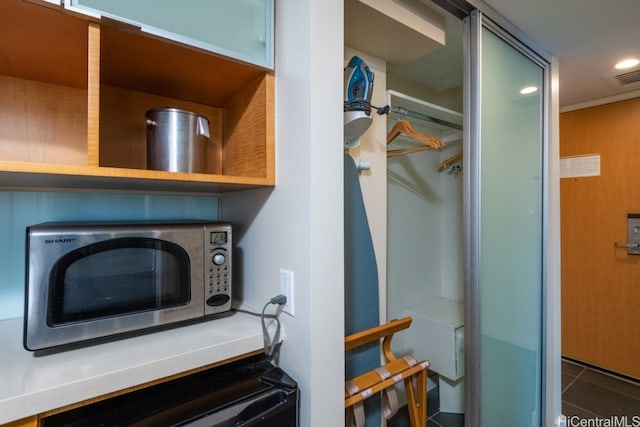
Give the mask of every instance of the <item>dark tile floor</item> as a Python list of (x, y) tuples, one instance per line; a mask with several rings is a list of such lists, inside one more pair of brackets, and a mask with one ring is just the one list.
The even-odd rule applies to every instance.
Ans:
[(615, 416), (622, 420), (625, 415), (628, 425), (633, 425), (634, 420), (640, 423), (640, 382), (618, 377), (582, 364), (569, 360), (563, 359), (562, 366), (562, 387), (563, 413), (568, 417), (577, 417), (573, 424), (578, 425), (579, 419), (590, 419), (603, 418), (610, 419)]
[[(562, 385), (563, 413), (569, 418), (574, 417), (568, 425), (583, 425), (597, 418), (611, 419), (616, 417), (613, 422), (624, 422), (628, 425), (639, 425), (640, 419), (640, 382), (619, 377), (570, 360), (562, 359)], [(439, 412), (438, 387), (428, 391), (428, 420), (427, 427), (464, 427), (464, 415)], [(388, 423), (388, 427), (410, 427), (408, 415), (405, 406)], [(432, 377), (437, 382), (438, 378)]]
[[(457, 414), (440, 412), (439, 395), (438, 387), (434, 387), (427, 393), (427, 427), (464, 427), (464, 414)], [(387, 424), (388, 427), (410, 427), (410, 423), (408, 413), (405, 406), (399, 410), (399, 411)], [(438, 376), (430, 372), (430, 376), (436, 385), (438, 382), (437, 377)]]

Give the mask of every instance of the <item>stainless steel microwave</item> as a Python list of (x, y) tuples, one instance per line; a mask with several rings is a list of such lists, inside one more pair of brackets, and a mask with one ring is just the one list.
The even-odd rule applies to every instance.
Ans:
[(222, 313), (231, 310), (232, 286), (232, 227), (229, 223), (186, 222), (127, 223), (47, 223), (26, 227), (26, 277), (24, 329), (24, 348), (33, 351), (72, 344), (114, 335), (153, 328)]

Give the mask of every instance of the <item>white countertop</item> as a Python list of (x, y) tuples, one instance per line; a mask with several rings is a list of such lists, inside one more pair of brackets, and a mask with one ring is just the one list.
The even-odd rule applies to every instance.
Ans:
[(4, 320), (0, 321), (0, 424), (33, 415), (95, 397), (249, 353), (262, 348), (263, 342), (260, 318), (241, 313), (235, 313), (230, 316), (191, 325), (78, 349), (41, 356), (36, 356), (22, 347), (22, 318)]

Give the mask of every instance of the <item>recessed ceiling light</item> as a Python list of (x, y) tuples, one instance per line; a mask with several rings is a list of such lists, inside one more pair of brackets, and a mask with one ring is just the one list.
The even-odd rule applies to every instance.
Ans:
[(539, 89), (535, 86), (529, 86), (524, 88), (519, 92), (524, 95), (526, 94), (530, 94), (535, 92)]
[(615, 68), (618, 69), (625, 69), (633, 67), (639, 64), (640, 64), (640, 60), (636, 58), (629, 58), (621, 61), (615, 64)]

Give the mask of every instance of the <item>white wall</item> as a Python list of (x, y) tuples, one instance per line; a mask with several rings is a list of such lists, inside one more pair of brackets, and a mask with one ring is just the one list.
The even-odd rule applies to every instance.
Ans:
[(445, 172), (439, 172), (437, 167), (440, 162), (460, 150), (460, 145), (456, 144), (446, 148), (441, 152), (427, 151), (396, 157), (389, 159), (388, 205), (388, 292), (387, 309), (389, 318), (404, 316), (404, 311), (406, 307), (441, 297), (462, 301), (463, 266), (462, 225), (462, 174), (450, 175)]
[(259, 310), (273, 296), (279, 293), (278, 273), (280, 268), (290, 269), (295, 275), (295, 317), (281, 315), (286, 334), (279, 361), (280, 366), (298, 381), (301, 393), (300, 406), (300, 426), (338, 426), (343, 424), (344, 363), (343, 342), (344, 335), (343, 200), (343, 135), (342, 116), (343, 58), (343, 0), (281, 0), (276, 2), (276, 151), (277, 184), (274, 189), (252, 190), (223, 194), (221, 204), (221, 217), (236, 224), (239, 273), (242, 288), (238, 295), (245, 303)]

